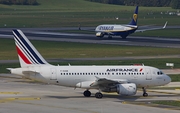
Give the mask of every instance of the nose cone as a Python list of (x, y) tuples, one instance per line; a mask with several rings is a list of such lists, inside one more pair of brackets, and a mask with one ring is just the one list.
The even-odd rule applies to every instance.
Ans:
[(171, 82), (171, 78), (167, 75), (164, 75), (164, 83), (167, 84)]

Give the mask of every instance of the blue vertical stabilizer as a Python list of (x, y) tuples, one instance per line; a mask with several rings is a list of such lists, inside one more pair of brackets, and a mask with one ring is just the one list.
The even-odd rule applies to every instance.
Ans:
[(135, 13), (134, 11), (133, 17), (130, 23), (129, 24), (129, 25), (133, 25), (136, 26), (137, 25), (138, 15), (138, 6), (136, 6)]

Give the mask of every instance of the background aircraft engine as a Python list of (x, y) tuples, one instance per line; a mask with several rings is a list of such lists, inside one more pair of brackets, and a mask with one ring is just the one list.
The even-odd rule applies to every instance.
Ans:
[(137, 89), (136, 84), (132, 83), (129, 83), (125, 84), (118, 84), (117, 87), (117, 93), (120, 95), (127, 95), (125, 96), (135, 95), (137, 91)]
[(96, 35), (96, 37), (104, 37), (104, 33), (100, 32), (97, 32)]

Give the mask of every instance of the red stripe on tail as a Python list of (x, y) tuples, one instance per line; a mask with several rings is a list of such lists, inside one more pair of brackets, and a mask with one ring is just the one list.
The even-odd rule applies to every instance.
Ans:
[(22, 52), (17, 46), (16, 47), (18, 54), (23, 60), (26, 64), (32, 64)]

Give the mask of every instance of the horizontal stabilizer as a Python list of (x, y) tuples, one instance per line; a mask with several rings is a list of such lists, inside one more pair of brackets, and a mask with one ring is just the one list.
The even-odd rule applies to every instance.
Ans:
[(29, 70), (27, 71), (22, 71), (23, 74), (39, 74), (41, 73), (33, 70)]
[(14, 68), (5, 68), (10, 71)]

